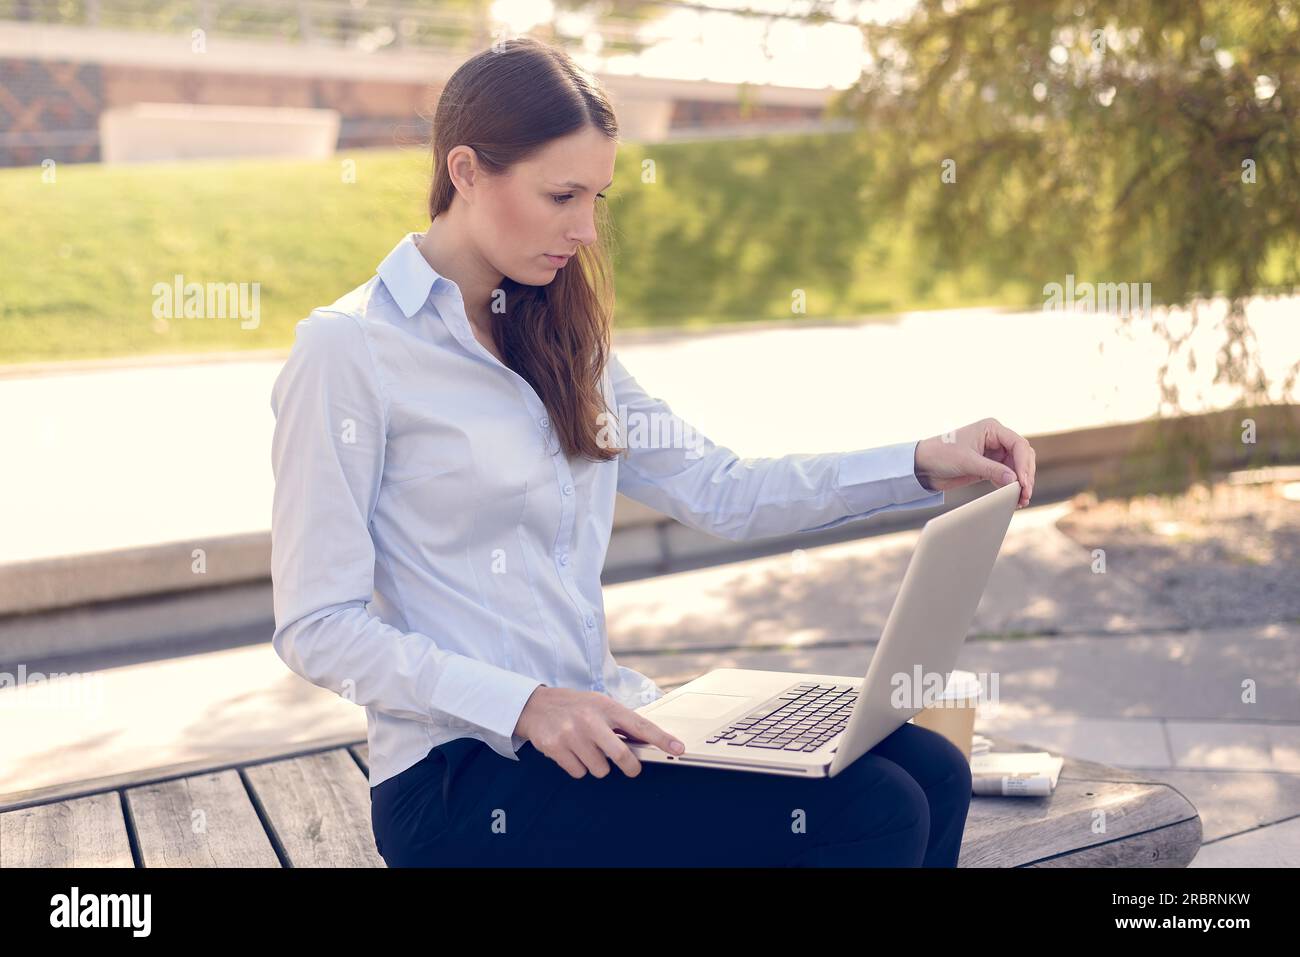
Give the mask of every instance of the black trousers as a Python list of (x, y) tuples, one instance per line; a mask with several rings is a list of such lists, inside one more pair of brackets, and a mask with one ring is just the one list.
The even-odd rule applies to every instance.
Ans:
[(808, 779), (717, 769), (643, 763), (640, 775), (630, 778), (611, 762), (608, 776), (575, 778), (527, 742), (518, 752), (519, 761), (508, 760), (477, 739), (459, 738), (433, 749), (422, 761), (371, 789), (372, 824), (379, 853), (390, 867), (431, 866), (754, 866), (955, 867), (972, 794), (970, 765), (959, 749), (938, 733), (906, 723), (834, 778)]

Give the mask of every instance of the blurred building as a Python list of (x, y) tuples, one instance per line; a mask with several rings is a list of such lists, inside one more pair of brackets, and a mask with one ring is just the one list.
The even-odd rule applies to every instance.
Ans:
[[(86, 0), (74, 6), (53, 0), (0, 0), (0, 166), (35, 165), (48, 158), (60, 162), (127, 161), (209, 155), (315, 155), (323, 138), (341, 149), (427, 142), (428, 120), (443, 82), (467, 56), (493, 42), (485, 22), (465, 12), (406, 2), (374, 10), (347, 0), (178, 0)], [(626, 141), (653, 142), (699, 136), (829, 128), (824, 111), (835, 90), (717, 83), (649, 77), (599, 74), (616, 104)], [(271, 136), (267, 131), (278, 123), (292, 127), (302, 138)], [(202, 135), (201, 125), (227, 123), (228, 135)], [(194, 104), (195, 110), (159, 109), (164, 105)], [(530, 31), (562, 46), (565, 38)], [(631, 29), (610, 27), (615, 41)]]

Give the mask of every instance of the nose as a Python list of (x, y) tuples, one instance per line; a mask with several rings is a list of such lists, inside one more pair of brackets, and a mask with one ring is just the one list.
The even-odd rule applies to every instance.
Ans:
[(597, 240), (597, 232), (595, 224), (595, 211), (593, 203), (592, 209), (580, 214), (577, 225), (568, 233), (568, 240), (575, 246), (589, 246)]

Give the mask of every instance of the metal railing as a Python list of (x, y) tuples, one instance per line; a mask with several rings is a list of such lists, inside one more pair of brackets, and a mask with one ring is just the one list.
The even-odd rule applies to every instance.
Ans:
[[(412, 48), (465, 54), (486, 47), (508, 31), (505, 25), (492, 22), (488, 0), (465, 0), (460, 4), (427, 4), (337, 0), (0, 0), (0, 21), (62, 25), (162, 33), (189, 33), (197, 29), (208, 35), (307, 44), (374, 52)], [(598, 34), (603, 53), (636, 52), (648, 45), (637, 37), (640, 21), (606, 15), (589, 31), (578, 35), (567, 33), (557, 22), (529, 30), (561, 46), (579, 46), (589, 41), (588, 32)]]

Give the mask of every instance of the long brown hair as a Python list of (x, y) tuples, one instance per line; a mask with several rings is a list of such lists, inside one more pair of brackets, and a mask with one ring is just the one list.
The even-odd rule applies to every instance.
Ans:
[[(486, 172), (498, 175), (542, 149), (549, 141), (591, 125), (615, 141), (619, 130), (611, 104), (595, 78), (575, 64), (566, 53), (529, 36), (501, 41), (469, 58), (451, 75), (440, 95), (432, 123), (433, 171), (429, 199), (430, 220), (449, 208), (456, 191), (448, 170), (447, 153), (458, 144), (472, 147)], [(596, 217), (598, 241), (580, 249), (549, 285), (531, 286), (503, 277), (505, 313), (492, 312), (492, 337), (506, 364), (530, 383), (547, 408), (566, 455), (607, 461), (623, 450), (597, 439), (607, 406), (600, 391), (600, 379), (609, 353), (614, 297), (608, 238), (609, 213), (598, 199)]]

